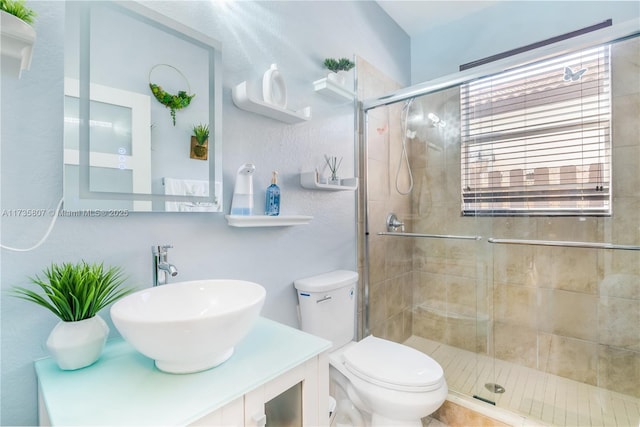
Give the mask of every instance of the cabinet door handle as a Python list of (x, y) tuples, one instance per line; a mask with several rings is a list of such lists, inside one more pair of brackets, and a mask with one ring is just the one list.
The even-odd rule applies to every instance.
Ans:
[(255, 427), (264, 427), (266, 424), (266, 414), (262, 413), (263, 414), (257, 414), (252, 417), (254, 422), (255, 422)]

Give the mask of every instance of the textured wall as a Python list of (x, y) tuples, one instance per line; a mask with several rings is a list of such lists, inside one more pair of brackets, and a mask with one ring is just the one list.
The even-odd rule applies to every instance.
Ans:
[[(309, 225), (282, 228), (242, 229), (229, 227), (222, 214), (137, 213), (125, 218), (59, 218), (47, 242), (35, 251), (21, 253), (1, 251), (1, 345), (2, 385), (0, 425), (36, 425), (36, 382), (32, 361), (47, 354), (44, 343), (56, 320), (53, 315), (36, 306), (5, 295), (11, 285), (23, 285), (51, 262), (100, 261), (125, 268), (130, 284), (141, 287), (151, 286), (151, 245), (167, 243), (175, 245), (169, 256), (180, 272), (176, 279), (233, 278), (257, 281), (268, 289), (263, 315), (290, 325), (297, 326), (296, 297), (292, 284), (295, 279), (336, 269), (356, 269), (356, 195), (352, 192), (319, 192), (302, 189), (298, 172), (322, 166), (324, 153), (344, 157), (341, 169), (344, 176), (354, 176), (354, 108), (351, 102), (334, 100), (315, 93), (311, 82), (325, 76), (322, 64), (323, 58), (361, 55), (403, 83), (409, 82), (409, 41), (405, 33), (373, 2), (149, 2), (150, 6), (222, 42), (223, 74), (223, 147), (225, 212), (229, 211), (234, 176), (239, 165), (250, 160), (258, 166), (255, 177), (256, 205), (259, 209), (273, 169), (279, 170), (282, 193), (282, 214), (307, 214), (315, 216)], [(28, 2), (37, 12), (37, 39), (32, 66), (20, 80), (3, 72), (1, 83), (1, 209), (54, 208), (62, 196), (63, 77), (64, 73), (64, 2)], [(314, 118), (305, 124), (289, 125), (237, 109), (231, 102), (231, 87), (250, 78), (259, 85), (262, 74), (272, 63), (277, 63), (287, 82), (290, 108), (311, 106)], [(1, 217), (2, 244), (21, 248), (30, 247), (44, 235), (51, 218)], [(112, 326), (112, 337), (118, 336)]]

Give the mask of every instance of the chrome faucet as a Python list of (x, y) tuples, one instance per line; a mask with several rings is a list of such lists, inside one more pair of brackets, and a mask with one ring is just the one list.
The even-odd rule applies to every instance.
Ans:
[(171, 245), (158, 245), (156, 246), (152, 246), (152, 250), (154, 262), (153, 273), (153, 286), (162, 285), (168, 283), (168, 276), (174, 277), (179, 273), (176, 267), (168, 262), (168, 249), (174, 247)]

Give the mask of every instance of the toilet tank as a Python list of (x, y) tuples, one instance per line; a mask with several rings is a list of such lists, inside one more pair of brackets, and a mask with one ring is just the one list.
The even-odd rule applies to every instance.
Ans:
[(331, 341), (334, 349), (343, 346), (354, 338), (355, 326), (356, 291), (358, 275), (355, 271), (342, 270), (335, 271), (297, 280), (294, 283), (298, 297), (302, 330)]

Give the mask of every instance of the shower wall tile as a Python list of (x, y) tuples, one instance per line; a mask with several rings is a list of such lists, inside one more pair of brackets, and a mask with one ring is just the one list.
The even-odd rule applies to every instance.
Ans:
[(567, 378), (593, 385), (597, 385), (597, 361), (598, 345), (592, 342), (569, 338), (557, 335), (549, 335), (541, 334), (541, 340), (547, 339), (548, 346), (541, 346), (540, 360), (545, 362), (539, 366), (540, 370)]
[(368, 196), (370, 201), (387, 201), (389, 197), (389, 176), (387, 172), (388, 168), (387, 162), (375, 159), (369, 159), (368, 164), (369, 171), (368, 176)]
[(447, 298), (447, 287), (446, 276), (425, 272), (414, 272), (414, 275), (413, 306), (421, 306), (421, 305), (439, 310), (446, 310)]
[(621, 349), (603, 345), (600, 345), (598, 349), (598, 362), (599, 366), (598, 379), (599, 386), (611, 390), (638, 398), (640, 398), (640, 352)]
[(386, 238), (385, 243), (385, 257), (384, 261), (385, 267), (385, 275), (386, 279), (392, 279), (410, 273), (413, 265), (412, 257), (413, 247), (413, 243), (411, 239), (399, 238)]
[(402, 313), (405, 309), (410, 307), (412, 300), (410, 291), (413, 285), (412, 280), (413, 275), (410, 273), (392, 278), (386, 281), (385, 289), (386, 293), (385, 296), (387, 303), (387, 317), (395, 316)]
[(494, 281), (498, 283), (508, 283), (514, 285), (518, 285), (537, 286), (539, 282), (539, 276), (536, 264), (534, 261), (533, 248), (528, 246), (508, 245), (493, 245), (493, 267)]
[(516, 286), (494, 283), (493, 304), (493, 315), (495, 320), (500, 322), (518, 325), (533, 329), (537, 327), (538, 314), (537, 303), (537, 289), (532, 287)]
[(598, 338), (598, 297), (594, 295), (548, 289), (538, 289), (538, 296), (539, 330), (543, 332), (596, 342)]
[(520, 364), (527, 367), (536, 368), (537, 352), (537, 333), (535, 329), (510, 323), (506, 323), (499, 321), (494, 321), (494, 355), (499, 359)]
[(413, 313), (413, 334), (417, 336), (444, 343), (447, 343), (446, 317), (441, 314), (443, 312), (437, 312), (421, 306), (415, 306)]
[(384, 281), (385, 277), (385, 263), (376, 260), (384, 260), (385, 248), (385, 240), (379, 236), (374, 238), (370, 238), (369, 245), (370, 260), (369, 265), (369, 281), (372, 283), (378, 283)]
[(602, 297), (599, 299), (598, 312), (598, 335), (602, 344), (640, 352), (640, 300), (633, 300), (622, 298)]
[(640, 40), (636, 39), (630, 40), (612, 45), (611, 53), (615, 64), (612, 68), (612, 95), (616, 97), (633, 93), (640, 93)]
[[(630, 147), (637, 146), (638, 136), (640, 133), (640, 121), (637, 120), (640, 115), (640, 101), (636, 94), (622, 96), (616, 97), (612, 107), (612, 140), (614, 147)], [(614, 150), (614, 164), (617, 157)], [(615, 169), (619, 169), (616, 164)]]
[[(616, 173), (613, 174), (613, 181), (612, 186), (615, 198), (633, 197), (637, 199), (640, 195), (640, 176), (637, 167), (640, 161), (640, 146), (634, 146), (616, 147), (613, 151), (613, 161), (616, 166)], [(639, 138), (637, 134), (634, 138)]]
[(477, 292), (475, 280), (469, 280), (468, 278), (457, 276), (450, 276), (447, 285), (447, 312), (462, 315), (466, 317), (475, 318), (477, 313)]
[(374, 335), (382, 337), (386, 336), (386, 325), (388, 320), (387, 311), (387, 301), (385, 297), (386, 292), (385, 287), (385, 281), (379, 282), (371, 282), (369, 285), (369, 327), (372, 333), (375, 329), (376, 333)]
[(369, 159), (377, 160), (383, 162), (387, 161), (389, 153), (388, 117), (385, 115), (384, 117), (370, 116), (367, 130), (368, 134), (368, 139), (367, 146)]
[(539, 218), (537, 226), (537, 234), (535, 238), (543, 240), (576, 241), (601, 241), (603, 237), (603, 222), (601, 218), (591, 217), (583, 217), (579, 218), (573, 217), (561, 217), (559, 218)]
[(476, 321), (474, 317), (460, 317), (448, 315), (445, 321), (446, 333), (446, 344), (467, 350), (473, 352), (480, 352), (484, 353), (486, 351), (486, 347), (482, 346), (483, 340), (477, 338)]
[(598, 250), (594, 249), (547, 247), (536, 247), (534, 251), (534, 266), (537, 278), (538, 287), (567, 290), (590, 294), (597, 294), (597, 286), (601, 276), (599, 271)]
[[(634, 198), (628, 197), (615, 197), (613, 209), (614, 210), (615, 220), (611, 225), (611, 234), (610, 241), (620, 244), (626, 244), (637, 245), (640, 240), (640, 195)], [(636, 261), (637, 266), (640, 262)], [(637, 170), (634, 173), (639, 174)]]
[[(609, 296), (623, 298), (636, 301), (640, 300), (640, 274), (636, 271), (626, 272), (622, 269), (613, 268), (611, 274), (605, 274), (604, 278), (599, 285), (599, 294), (603, 297)], [(612, 257), (614, 266), (616, 263), (630, 267), (632, 271), (634, 266), (640, 269), (640, 263), (638, 259), (640, 256), (638, 253), (628, 252), (617, 253)]]

